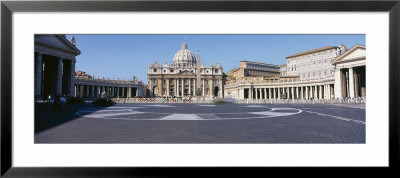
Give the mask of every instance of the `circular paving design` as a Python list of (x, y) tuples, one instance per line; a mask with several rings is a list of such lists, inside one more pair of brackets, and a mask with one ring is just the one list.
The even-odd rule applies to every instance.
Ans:
[(81, 117), (100, 119), (110, 119), (133, 120), (205, 120), (221, 120), (244, 119), (259, 119), (294, 115), (302, 113), (301, 109), (282, 107), (283, 108), (275, 107), (267, 107), (264, 105), (247, 105), (228, 107), (230, 106), (202, 105), (160, 105), (154, 104), (152, 105), (123, 106), (100, 107), (94, 107), (78, 111), (74, 114)]

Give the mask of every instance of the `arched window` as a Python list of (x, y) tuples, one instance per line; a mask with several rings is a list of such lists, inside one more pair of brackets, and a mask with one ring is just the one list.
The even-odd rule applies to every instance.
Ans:
[(153, 72), (157, 72), (157, 69), (155, 68), (154, 67)]

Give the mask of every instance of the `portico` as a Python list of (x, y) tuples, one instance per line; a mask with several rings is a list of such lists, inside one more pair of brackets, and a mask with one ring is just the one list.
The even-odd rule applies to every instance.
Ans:
[(50, 96), (53, 97), (59, 95), (72, 96), (74, 93), (73, 89), (74, 83), (76, 56), (80, 54), (80, 50), (75, 47), (76, 46), (66, 39), (65, 35), (35, 35), (35, 76), (34, 74), (35, 82), (35, 100), (38, 100), (46, 98)]
[(356, 45), (345, 53), (334, 60), (332, 64), (335, 65), (335, 97), (340, 98), (349, 98), (366, 97), (366, 59), (365, 46)]

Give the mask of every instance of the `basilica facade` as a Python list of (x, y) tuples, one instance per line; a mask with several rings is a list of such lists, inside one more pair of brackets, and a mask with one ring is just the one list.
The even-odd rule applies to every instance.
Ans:
[(177, 51), (173, 59), (171, 64), (166, 63), (162, 64), (155, 62), (149, 65), (147, 74), (148, 78), (148, 88), (150, 97), (193, 97), (197, 96), (223, 98), (224, 75), (222, 66), (220, 64), (216, 63), (208, 67), (200, 64), (200, 51), (197, 52), (197, 56), (189, 49), (185, 39), (180, 50)]

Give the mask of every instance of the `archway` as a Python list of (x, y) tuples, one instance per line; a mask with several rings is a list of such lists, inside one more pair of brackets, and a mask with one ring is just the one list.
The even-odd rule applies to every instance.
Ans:
[(214, 89), (214, 92), (215, 96), (218, 96), (219, 91), (219, 87), (217, 85)]

